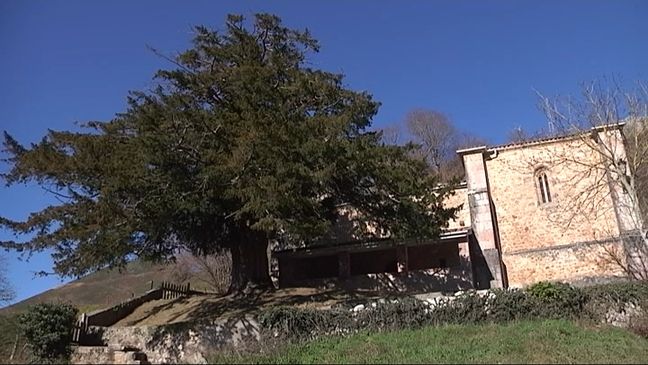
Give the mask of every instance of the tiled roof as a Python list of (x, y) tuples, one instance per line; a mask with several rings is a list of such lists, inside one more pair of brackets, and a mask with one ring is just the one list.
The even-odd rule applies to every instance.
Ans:
[[(627, 123), (623, 122), (619, 122), (621, 123), (610, 124), (594, 127), (587, 131), (581, 131), (574, 133), (533, 139), (516, 142), (509, 143), (493, 146), (483, 146), (487, 150), (496, 150), (509, 149), (521, 147), (530, 145), (534, 145), (554, 142), (562, 140), (571, 139), (592, 133), (593, 131), (600, 130), (608, 128), (619, 128), (623, 127)], [(464, 150), (459, 150), (456, 152), (467, 151), (471, 149), (466, 149)]]
[(494, 146), (487, 147), (488, 150), (505, 149), (520, 147), (528, 145), (547, 143), (573, 138), (587, 133), (583, 132), (576, 133), (567, 135), (547, 137), (543, 138), (534, 139), (508, 143)]

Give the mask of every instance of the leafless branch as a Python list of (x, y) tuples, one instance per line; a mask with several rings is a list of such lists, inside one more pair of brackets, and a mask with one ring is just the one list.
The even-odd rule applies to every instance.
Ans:
[[(540, 109), (559, 134), (571, 136), (570, 142), (559, 147), (548, 149), (544, 161), (550, 161), (552, 168), (561, 168), (569, 171), (558, 175), (571, 176), (564, 181), (572, 188), (562, 197), (566, 200), (561, 206), (563, 214), (556, 215), (567, 228), (576, 221), (597, 225), (607, 213), (618, 221), (616, 234), (612, 229), (608, 234), (625, 237), (625, 251), (621, 253), (611, 250), (607, 251), (607, 263), (614, 264), (633, 278), (647, 278), (646, 254), (648, 245), (648, 234), (645, 225), (648, 199), (648, 87), (640, 81), (634, 89), (626, 90), (616, 79), (610, 82), (593, 82), (583, 85), (581, 98), (549, 98), (537, 91)], [(526, 161), (531, 165), (539, 163), (532, 158)], [(637, 238), (641, 244), (636, 244)]]

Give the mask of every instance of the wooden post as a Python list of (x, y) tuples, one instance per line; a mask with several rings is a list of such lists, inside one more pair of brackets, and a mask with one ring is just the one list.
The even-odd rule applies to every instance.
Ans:
[(397, 246), (396, 250), (397, 260), (397, 272), (400, 273), (405, 273), (405, 275), (408, 271), (409, 264), (408, 263), (408, 251), (407, 246), (403, 245), (401, 246)]
[(458, 245), (460, 261), (460, 266), (462, 275), (464, 280), (469, 283), (471, 288), (475, 286), (473, 275), (472, 265), (469, 247), (469, 241), (467, 240), (464, 242), (459, 242)]
[(13, 359), (15, 355), (15, 351), (16, 353), (18, 342), (19, 336), (17, 333), (16, 337), (12, 351), (10, 355), (9, 360), (13, 360)]
[(74, 341), (80, 344), (82, 340), (83, 335), (87, 332), (88, 323), (87, 315), (86, 313), (82, 313), (81, 318), (77, 321), (73, 337), (73, 341)]
[(349, 252), (340, 252), (338, 255), (338, 275), (340, 279), (345, 279), (349, 277), (350, 277), (351, 270), (350, 265), (350, 256)]
[(73, 330), (72, 341), (73, 342), (78, 342), (78, 334), (79, 330), (80, 322), (78, 319), (75, 323), (75, 326)]
[(279, 278), (279, 287), (282, 288), (289, 286), (293, 283), (295, 279), (294, 274), (294, 265), (295, 261), (289, 257), (278, 257), (277, 259)]

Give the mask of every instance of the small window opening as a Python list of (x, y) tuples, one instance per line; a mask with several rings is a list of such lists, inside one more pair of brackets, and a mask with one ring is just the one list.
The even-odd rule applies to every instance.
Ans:
[(552, 201), (552, 199), (549, 185), (549, 181), (546, 172), (540, 172), (537, 176), (538, 187), (539, 191), (539, 199), (543, 205)]

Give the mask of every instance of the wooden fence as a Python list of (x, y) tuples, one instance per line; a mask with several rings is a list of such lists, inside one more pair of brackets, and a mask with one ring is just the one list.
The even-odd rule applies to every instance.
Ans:
[(190, 282), (183, 285), (175, 284), (167, 282), (162, 282), (160, 288), (162, 291), (162, 299), (176, 299), (176, 298), (190, 295), (193, 293), (190, 288)]
[(73, 330), (72, 341), (74, 343), (80, 343), (83, 335), (87, 332), (88, 323), (87, 322), (87, 317), (86, 313), (82, 313), (80, 318), (78, 320)]

